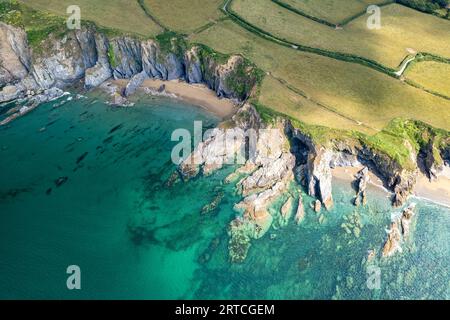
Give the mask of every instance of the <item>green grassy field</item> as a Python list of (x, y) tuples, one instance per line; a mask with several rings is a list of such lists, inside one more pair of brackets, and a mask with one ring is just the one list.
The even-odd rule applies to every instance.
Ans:
[[(302, 126), (321, 142), (333, 137), (344, 136), (362, 140), (406, 163), (409, 158), (409, 151), (404, 144), (403, 123), (396, 120), (408, 118), (421, 121), (435, 127), (450, 130), (450, 101), (429, 92), (437, 92), (444, 95), (449, 93), (449, 64), (433, 62), (415, 62), (407, 69), (405, 82), (363, 65), (344, 61), (317, 54), (300, 51), (263, 38), (255, 32), (250, 32), (232, 19), (221, 19), (225, 14), (220, 12), (221, 0), (185, 2), (178, 0), (171, 0), (172, 6), (161, 0), (144, 0), (142, 8), (139, 1), (112, 1), (100, 0), (95, 2), (80, 0), (83, 19), (91, 20), (100, 25), (130, 33), (153, 36), (163, 31), (158, 22), (168, 29), (189, 35), (188, 41), (204, 44), (221, 53), (232, 54), (242, 54), (267, 73), (256, 96), (251, 101), (265, 114), (283, 114), (297, 120), (296, 125)], [(268, 0), (234, 0), (233, 9), (259, 27), (280, 37), (285, 37), (309, 46), (351, 53), (381, 62), (391, 67), (397, 67), (406, 55), (416, 51), (423, 51), (449, 57), (450, 22), (439, 18), (397, 5), (390, 5), (383, 7), (382, 29), (378, 31), (367, 30), (364, 17), (354, 20), (342, 30), (336, 30), (290, 11)], [(44, 38), (65, 20), (51, 15), (28, 12), (22, 18), (30, 39), (36, 42)], [(21, 0), (35, 8), (56, 13), (64, 17), (67, 0)], [(116, 13), (119, 19), (113, 19)]]
[(380, 30), (368, 30), (367, 25), (367, 16), (363, 16), (349, 23), (344, 29), (335, 30), (325, 25), (316, 22), (281, 7), (269, 0), (234, 0), (231, 6), (232, 10), (248, 22), (279, 38), (303, 45), (332, 51), (352, 54), (371, 59), (392, 68), (396, 68), (410, 51), (423, 52), (428, 52), (450, 58), (450, 42), (442, 39), (450, 39), (450, 22), (431, 15), (424, 14), (409, 8), (395, 4), (389, 5), (381, 8), (382, 26)]
[(333, 24), (341, 24), (354, 16), (366, 11), (367, 7), (371, 5), (378, 5), (394, 1), (378, 0), (278, 0), (281, 2), (310, 16), (327, 21)]
[(223, 16), (223, 15), (219, 8), (223, 0), (151, 0), (143, 0), (149, 10), (163, 25), (171, 30), (185, 34), (190, 33), (205, 25), (218, 19)]
[(405, 74), (406, 78), (414, 82), (423, 87), (428, 89), (439, 93), (448, 97), (450, 97), (450, 64), (437, 62), (433, 61), (423, 61), (425, 62), (415, 63), (409, 68), (407, 70)]
[[(194, 40), (208, 45), (218, 51), (226, 53), (241, 53), (254, 62), (262, 69), (275, 77), (283, 80), (290, 86), (302, 92), (310, 99), (328, 107), (326, 111), (321, 106), (314, 107), (320, 112), (324, 112), (324, 117), (307, 115), (315, 104), (309, 104), (308, 112), (304, 112), (299, 105), (286, 99), (287, 94), (278, 90), (271, 89), (269, 84), (261, 88), (261, 100), (271, 108), (308, 122), (336, 128), (348, 129), (349, 121), (343, 121), (341, 115), (361, 125), (353, 125), (349, 128), (367, 132), (371, 127), (374, 131), (383, 129), (393, 118), (402, 117), (411, 117), (441, 128), (450, 129), (450, 101), (437, 97), (408, 85), (398, 80), (363, 66), (327, 58), (322, 56), (301, 52), (284, 47), (263, 39), (241, 28), (231, 21), (223, 21), (195, 36)], [(329, 110), (336, 110), (335, 116), (329, 117)], [(289, 90), (289, 95), (296, 95), (301, 102), (301, 96)], [(341, 118), (336, 122), (336, 117)]]
[(137, 1), (123, 0), (33, 0), (19, 0), (35, 9), (47, 11), (63, 16), (68, 16), (66, 12), (68, 6), (73, 5), (78, 5), (81, 10), (81, 19), (92, 21), (101, 26), (120, 30), (129, 33), (136, 33), (145, 36), (155, 36), (163, 30), (148, 17), (139, 5)]

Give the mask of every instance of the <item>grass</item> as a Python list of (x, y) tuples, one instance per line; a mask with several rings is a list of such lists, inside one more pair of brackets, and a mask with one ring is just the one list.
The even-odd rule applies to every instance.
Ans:
[(272, 107), (276, 106), (276, 110), (281, 113), (306, 123), (318, 126), (326, 126), (330, 128), (337, 129), (345, 128), (351, 130), (359, 131), (372, 134), (378, 131), (357, 124), (357, 122), (330, 110), (330, 109), (322, 107), (310, 99), (291, 90), (271, 76), (266, 76), (262, 84), (258, 101), (263, 105)]
[[(323, 144), (342, 139), (364, 143), (388, 155), (404, 167), (410, 166), (410, 151), (425, 144), (426, 138), (418, 135), (424, 132), (442, 138), (449, 132), (431, 129), (429, 125), (450, 131), (450, 101), (428, 93), (363, 65), (341, 61), (324, 56), (300, 51), (264, 39), (245, 29), (230, 19), (224, 19), (219, 14), (210, 18), (208, 12), (217, 12), (217, 1), (189, 2), (190, 5), (169, 8), (166, 1), (153, 1), (167, 10), (166, 15), (172, 12), (173, 16), (165, 16), (146, 0), (146, 7), (154, 19), (145, 14), (137, 1), (126, 1), (127, 12), (135, 12), (137, 18), (132, 19), (119, 10), (125, 6), (120, 0), (111, 1), (101, 0), (95, 1), (79, 0), (82, 4), (82, 17), (105, 27), (102, 31), (115, 32), (128, 32), (138, 35), (152, 36), (158, 40), (165, 51), (198, 43), (203, 44), (202, 55), (215, 55), (219, 60), (230, 54), (241, 54), (266, 73), (265, 78), (258, 74), (259, 87), (258, 94), (251, 99), (267, 122), (279, 114), (289, 118), (300, 128), (318, 142)], [(390, 5), (383, 8), (383, 28), (380, 32), (356, 31), (361, 19), (356, 19), (343, 30), (335, 30), (289, 11), (268, 0), (234, 0), (250, 18), (260, 16), (254, 23), (260, 23), (262, 28), (273, 28), (270, 32), (285, 32), (283, 36), (302, 37), (316, 45), (336, 50), (341, 46), (355, 54), (396, 66), (403, 60), (407, 48), (443, 55), (448, 49), (448, 35), (450, 29), (447, 21), (396, 5)], [(5, 2), (0, 2), (0, 17), (3, 21), (25, 27), (32, 45), (36, 45), (50, 34), (65, 31), (65, 19), (45, 12), (49, 11), (64, 15), (68, 0), (23, 0), (36, 8), (40, 7), (46, 11), (38, 12), (20, 6), (14, 1), (9, 1), (20, 9), (2, 7)], [(428, 62), (413, 63), (405, 76), (432, 91), (448, 90), (448, 66), (435, 60), (433, 65)], [(235, 80), (227, 84), (240, 91), (247, 90), (241, 79), (247, 69), (236, 70)], [(196, 17), (196, 21), (190, 29), (184, 29), (182, 17), (191, 15)], [(93, 8), (88, 17), (83, 15), (83, 8)], [(109, 58), (112, 65), (116, 63), (113, 52), (109, 52)], [(163, 31), (154, 21), (158, 21), (170, 30)], [(191, 33), (188, 44), (181, 33)], [(111, 15), (118, 12), (120, 18), (116, 22)], [(137, 24), (143, 24), (144, 28), (140, 29)], [(423, 66), (422, 71), (414, 69)]]
[(413, 64), (406, 70), (405, 75), (407, 79), (429, 90), (437, 92), (450, 98), (450, 63), (443, 63), (435, 61), (424, 61), (422, 62)]
[(144, 3), (153, 16), (157, 18), (164, 26), (171, 30), (181, 33), (187, 34), (191, 33), (205, 25), (222, 17), (222, 12), (218, 9), (223, 0), (143, 0)]
[(330, 24), (338, 25), (342, 25), (344, 24), (354, 17), (366, 12), (367, 7), (371, 5), (380, 5), (388, 2), (392, 2), (394, 1), (378, 0), (276, 0), (279, 2), (305, 14), (327, 22)]
[[(224, 21), (193, 37), (195, 41), (206, 44), (217, 51), (225, 53), (241, 53), (264, 71), (300, 90), (310, 99), (330, 107), (346, 117), (370, 126), (376, 130), (380, 130), (388, 124), (393, 118), (410, 116), (414, 118), (445, 129), (450, 129), (450, 112), (444, 112), (450, 109), (450, 101), (432, 95), (410, 86), (396, 79), (362, 66), (335, 60), (316, 55), (293, 50), (263, 39), (241, 28), (230, 21)], [(291, 98), (292, 102), (286, 103), (287, 95), (276, 92), (263, 82), (263, 86), (260, 95), (266, 104), (278, 111), (285, 113), (286, 108), (290, 107), (290, 114), (298, 118), (302, 117), (301, 107), (296, 110), (295, 98)], [(346, 129), (348, 121), (335, 122), (336, 117), (323, 117), (317, 116), (315, 121), (311, 115), (312, 123)], [(302, 96), (291, 91), (284, 91), (289, 92), (289, 96), (295, 96), (301, 101), (305, 101)], [(270, 96), (275, 93), (281, 99), (279, 104), (276, 99)], [(308, 103), (309, 112), (314, 104)], [(318, 113), (325, 109), (317, 106)]]
[(0, 2), (0, 20), (8, 24), (18, 27), (24, 28), (27, 33), (28, 40), (31, 47), (38, 51), (41, 49), (40, 44), (52, 34), (63, 35), (67, 30), (65, 20), (60, 17), (49, 13), (37, 11), (23, 5), (17, 1), (13, 0), (9, 1), (4, 1)]
[(431, 15), (427, 15), (406, 7), (395, 4), (381, 7), (382, 26), (381, 30), (368, 30), (365, 15), (351, 22), (343, 30), (336, 30), (292, 12), (269, 0), (234, 0), (230, 8), (242, 18), (253, 25), (279, 38), (302, 45), (337, 52), (351, 54), (373, 60), (391, 68), (397, 68), (407, 54), (409, 50), (429, 52), (446, 57), (450, 57), (450, 43), (442, 39), (450, 39), (450, 22)]
[(68, 17), (66, 11), (68, 6), (76, 4), (81, 8), (81, 16), (82, 20), (87, 20), (92, 21), (101, 26), (108, 28), (120, 30), (126, 33), (132, 33), (150, 37), (158, 34), (163, 31), (158, 25), (147, 16), (136, 0), (79, 0), (75, 1), (71, 0), (19, 0), (37, 10), (47, 11), (60, 16)]

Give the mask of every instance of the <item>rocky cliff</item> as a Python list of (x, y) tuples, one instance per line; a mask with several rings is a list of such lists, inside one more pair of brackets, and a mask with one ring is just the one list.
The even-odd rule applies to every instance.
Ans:
[(129, 37), (114, 37), (110, 38), (99, 32), (93, 27), (84, 27), (80, 30), (68, 31), (63, 36), (53, 34), (33, 49), (29, 46), (25, 32), (21, 29), (0, 22), (0, 37), (2, 45), (0, 49), (0, 103), (33, 95), (54, 87), (61, 88), (79, 81), (83, 82), (86, 88), (96, 87), (111, 77), (118, 79), (130, 79), (138, 75), (142, 78), (152, 78), (164, 80), (180, 79), (190, 83), (203, 83), (216, 92), (218, 96), (234, 99), (241, 101), (247, 98), (258, 79), (258, 70), (241, 56), (226, 56), (215, 53), (201, 45), (189, 45), (175, 35), (167, 35), (163, 42), (156, 40), (140, 40)]
[[(294, 127), (291, 121), (283, 117), (272, 119), (271, 123), (265, 123), (260, 115), (252, 105), (246, 103), (227, 124), (227, 130), (217, 129), (203, 142), (193, 152), (179, 167), (180, 175), (186, 180), (201, 174), (209, 174), (213, 171), (222, 168), (230, 151), (234, 154), (248, 150), (252, 150), (250, 141), (244, 139), (246, 130), (253, 130), (256, 134), (254, 153), (245, 153), (245, 161), (241, 163), (237, 170), (227, 178), (225, 182), (236, 182), (236, 188), (242, 199), (234, 208), (241, 214), (229, 224), (230, 239), (229, 244), (230, 257), (233, 262), (240, 262), (244, 260), (253, 240), (257, 239), (266, 234), (277, 218), (282, 220), (281, 226), (285, 225), (296, 209), (295, 221), (300, 224), (305, 215), (301, 194), (298, 199), (296, 208), (293, 207), (294, 199), (290, 190), (291, 184), (296, 181), (303, 185), (305, 192), (318, 199), (313, 208), (318, 212), (323, 205), (329, 212), (333, 206), (332, 187), (332, 167), (365, 166), (356, 177), (357, 196), (354, 204), (365, 204), (367, 184), (369, 180), (369, 170), (377, 175), (393, 193), (393, 206), (399, 206), (405, 203), (409, 194), (413, 191), (419, 169), (418, 154), (412, 150), (410, 154), (414, 166), (405, 168), (394, 158), (356, 139), (345, 137), (337, 137), (322, 144), (313, 139), (305, 130)], [(430, 142), (434, 145), (433, 158), (427, 153), (426, 160), (430, 161), (423, 170), (440, 167), (447, 157), (448, 142), (438, 144), (434, 138), (422, 144), (421, 152), (428, 150)], [(281, 217), (275, 216), (270, 208), (277, 200), (288, 197), (280, 209)], [(228, 136), (227, 131), (233, 133)], [(396, 237), (395, 231), (392, 236)]]

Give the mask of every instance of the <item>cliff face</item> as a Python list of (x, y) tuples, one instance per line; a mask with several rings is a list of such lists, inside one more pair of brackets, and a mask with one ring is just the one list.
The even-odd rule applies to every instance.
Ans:
[[(60, 88), (82, 80), (87, 88), (95, 87), (112, 77), (116, 79), (130, 79), (139, 74), (145, 78), (154, 78), (164, 80), (180, 79), (192, 83), (203, 83), (216, 92), (218, 96), (241, 100), (246, 98), (257, 81), (257, 70), (240, 56), (221, 58), (201, 46), (182, 46), (176, 41), (163, 47), (157, 40), (146, 40), (142, 41), (128, 37), (115, 37), (110, 39), (90, 27), (66, 33), (62, 38), (52, 35), (41, 44), (38, 50), (33, 50), (29, 47), (24, 30), (0, 23), (0, 37), (2, 45), (0, 49), (0, 103), (27, 96), (31, 96), (46, 89), (55, 87)], [(241, 69), (246, 71), (245, 77), (241, 77)]]

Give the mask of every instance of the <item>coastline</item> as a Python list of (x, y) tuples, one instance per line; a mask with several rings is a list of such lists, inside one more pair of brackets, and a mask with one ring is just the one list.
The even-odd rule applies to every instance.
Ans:
[[(434, 181), (430, 181), (425, 175), (421, 174), (419, 175), (415, 189), (412, 195), (414, 197), (432, 202), (445, 207), (450, 207), (450, 167), (446, 166), (442, 174)], [(354, 175), (364, 167), (360, 166), (358, 167), (338, 167), (332, 169), (332, 174), (334, 178), (351, 183), (355, 180)], [(370, 177), (369, 186), (382, 190), (388, 195), (392, 193), (384, 187), (382, 181), (370, 171)]]
[[(225, 98), (219, 98), (213, 91), (203, 84), (192, 84), (179, 80), (173, 80), (167, 81), (152, 79), (146, 79), (138, 89), (138, 94), (141, 93), (151, 94), (159, 91), (163, 87), (162, 95), (166, 95), (200, 107), (214, 114), (222, 119), (226, 119), (232, 116), (236, 110), (236, 105), (232, 100)], [(110, 82), (118, 87), (122, 90), (127, 86), (128, 80), (121, 79), (119, 80), (110, 80)], [(145, 92), (146, 89), (151, 92)]]

